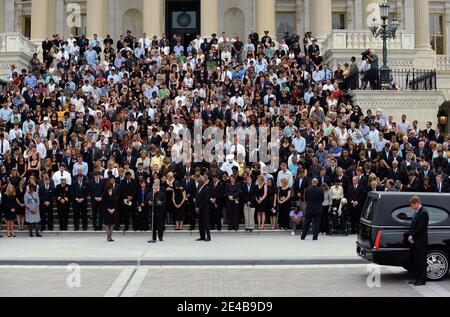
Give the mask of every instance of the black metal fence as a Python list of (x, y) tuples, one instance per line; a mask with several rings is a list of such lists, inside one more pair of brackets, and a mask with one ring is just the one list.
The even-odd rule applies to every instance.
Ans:
[(393, 85), (393, 89), (406, 90), (437, 90), (437, 74), (436, 70), (419, 70), (414, 69), (410, 70), (392, 70)]

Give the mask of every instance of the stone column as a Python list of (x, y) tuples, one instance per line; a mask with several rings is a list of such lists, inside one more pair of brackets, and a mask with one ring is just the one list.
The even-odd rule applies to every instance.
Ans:
[(409, 32), (413, 32), (415, 23), (414, 22), (414, 0), (405, 0), (404, 7), (403, 5), (404, 11), (404, 25), (405, 31)]
[(264, 36), (264, 31), (269, 31), (269, 35), (272, 39), (276, 39), (277, 34), (276, 23), (276, 17), (275, 0), (257, 0), (256, 3), (256, 30), (260, 37)]
[(319, 42), (321, 42), (326, 39), (328, 35), (332, 32), (332, 0), (316, 0), (312, 2), (312, 20), (311, 22), (313, 27), (312, 29), (313, 35), (317, 38)]
[(430, 15), (429, 10), (429, 0), (414, 0), (414, 11), (415, 33), (415, 45), (416, 57), (414, 61), (415, 63), (415, 67), (421, 69), (435, 69), (437, 61), (435, 52), (431, 49), (430, 40), (430, 26), (429, 19)]
[(56, 33), (65, 36), (65, 29), (66, 21), (65, 16), (66, 16), (64, 0), (56, 0), (55, 10), (56, 12), (56, 23), (55, 27)]
[(86, 23), (86, 35), (88, 38), (92, 38), (94, 34), (97, 34), (99, 38), (104, 38), (106, 35), (106, 19), (108, 11), (108, 6), (106, 0), (87, 0)]
[(162, 11), (161, 0), (143, 0), (143, 31), (148, 34), (146, 35), (151, 38), (156, 35), (159, 39), (162, 34), (161, 23)]
[(48, 22), (49, 18), (48, 13), (48, 0), (33, 0), (31, 10), (31, 40), (35, 42), (39, 42), (45, 39), (48, 34)]
[(5, 29), (5, 0), (0, 0), (0, 33), (3, 33)]
[(354, 19), (355, 23), (355, 29), (358, 30), (362, 30), (363, 28), (364, 23), (363, 18), (364, 14), (361, 14), (364, 12), (363, 7), (363, 0), (355, 0), (355, 5), (354, 9), (355, 13)]
[(429, 9), (429, 0), (414, 0), (414, 10), (415, 32), (415, 49), (430, 49), (430, 27), (429, 16), (430, 18)]
[(4, 31), (7, 32), (15, 32), (15, 4), (14, 0), (4, 0), (4, 20), (1, 21), (4, 23)]
[[(201, 0), (201, 36), (204, 38), (210, 38), (213, 33), (218, 33), (218, 0)], [(224, 22), (227, 23), (227, 21)]]

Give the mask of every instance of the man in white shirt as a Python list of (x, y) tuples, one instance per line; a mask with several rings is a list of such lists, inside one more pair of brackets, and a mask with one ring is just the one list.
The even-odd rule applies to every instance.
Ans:
[(61, 183), (61, 178), (65, 179), (67, 184), (70, 185), (72, 184), (72, 179), (70, 173), (66, 171), (66, 166), (63, 162), (61, 165), (60, 163), (59, 171), (55, 172), (53, 175), (53, 177), (54, 185), (57, 186)]
[(288, 185), (291, 189), (293, 185), (293, 176), (291, 172), (287, 169), (287, 165), (286, 163), (282, 163), (281, 165), (281, 169), (278, 173), (277, 178), (277, 187), (281, 187), (282, 186), (281, 181), (282, 179), (286, 179), (288, 181)]
[(146, 33), (143, 33), (142, 37), (139, 39), (139, 43), (141, 43), (141, 45), (144, 50), (148, 50), (150, 48), (151, 44), (151, 42), (149, 38), (148, 38)]
[(41, 159), (45, 159), (47, 155), (47, 150), (44, 144), (44, 143), (41, 142), (41, 140), (40, 136), (36, 136), (35, 138), (36, 148), (39, 153)]

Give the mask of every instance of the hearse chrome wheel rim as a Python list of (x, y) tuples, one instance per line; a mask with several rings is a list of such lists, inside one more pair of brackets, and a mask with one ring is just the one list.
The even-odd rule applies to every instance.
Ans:
[(427, 265), (428, 263), (427, 272), (427, 277), (431, 280), (438, 280), (442, 278), (443, 278), (447, 271), (448, 266), (448, 262), (446, 257), (442, 254), (440, 253), (434, 252), (427, 255)]

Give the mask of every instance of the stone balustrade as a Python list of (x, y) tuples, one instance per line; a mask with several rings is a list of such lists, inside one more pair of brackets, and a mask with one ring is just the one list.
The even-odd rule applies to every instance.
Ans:
[(38, 52), (38, 45), (33, 43), (29, 39), (25, 37), (20, 33), (0, 33), (0, 78), (4, 79), (9, 69), (11, 64), (16, 65), (16, 69), (28, 68), (33, 54)]
[[(339, 31), (334, 31), (322, 42), (322, 52), (325, 53), (331, 50), (344, 49), (353, 49), (362, 51), (369, 48), (382, 49), (383, 44), (381, 38), (375, 38), (369, 30), (341, 30)], [(398, 32), (396, 39), (388, 41), (388, 48), (396, 50), (414, 49), (414, 34), (401, 31)]]
[(442, 71), (450, 71), (450, 55), (437, 55), (437, 70)]

